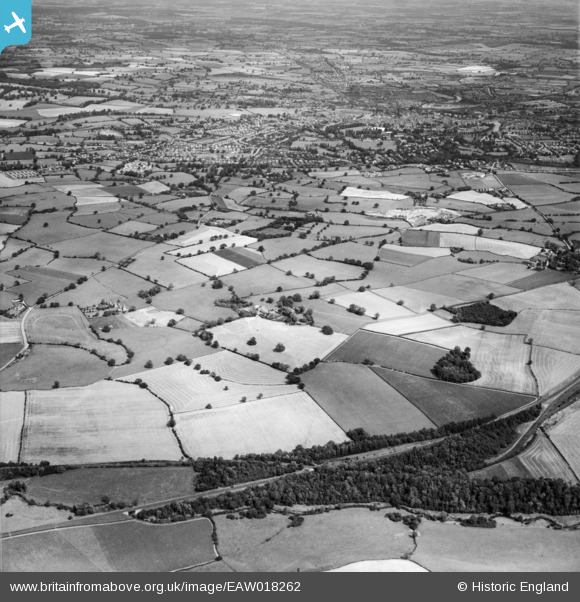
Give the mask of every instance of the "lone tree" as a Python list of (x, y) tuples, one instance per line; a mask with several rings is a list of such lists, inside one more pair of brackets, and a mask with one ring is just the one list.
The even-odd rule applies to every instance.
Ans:
[(332, 335), (334, 332), (331, 326), (327, 325), (324, 325), (321, 329), (321, 333), (325, 335)]
[(257, 344), (256, 338), (255, 337), (251, 337), (247, 342), (247, 345), (253, 346)]
[(278, 343), (274, 348), (273, 351), (277, 352), (281, 352), (285, 351), (285, 347), (282, 343)]
[(153, 368), (153, 362), (150, 360), (149, 360), (145, 363), (144, 367), (149, 369), (152, 368)]

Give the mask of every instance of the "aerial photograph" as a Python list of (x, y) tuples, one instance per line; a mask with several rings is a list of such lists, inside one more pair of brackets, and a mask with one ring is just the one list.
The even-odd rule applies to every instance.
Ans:
[[(6, 573), (124, 572), (239, 573), (357, 572), (580, 572), (580, 72), (579, 9), (576, 0), (79, 0), (33, 0), (31, 18), (22, 18), (16, 2), (1, 2), (0, 117), (0, 570)], [(31, 42), (8, 46), (22, 34)]]

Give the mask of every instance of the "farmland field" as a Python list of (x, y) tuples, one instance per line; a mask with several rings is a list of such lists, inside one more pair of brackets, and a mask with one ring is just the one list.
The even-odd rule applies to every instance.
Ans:
[(504, 390), (527, 394), (536, 394), (536, 385), (529, 367), (527, 363), (530, 357), (531, 347), (524, 344), (524, 337), (517, 335), (504, 335), (458, 326), (416, 334), (407, 335), (410, 339), (439, 346), (445, 350), (453, 349), (456, 345), (462, 348), (470, 347), (472, 361), (475, 367), (480, 371), (482, 376), (470, 385)]
[(21, 320), (8, 320), (3, 317), (0, 321), (0, 340), (3, 345), (8, 344), (23, 343), (21, 328)]
[(222, 278), (224, 285), (228, 287), (233, 286), (237, 294), (242, 297), (254, 294), (274, 293), (279, 287), (283, 291), (287, 291), (307, 287), (314, 283), (313, 281), (300, 276), (288, 275), (276, 268), (270, 265), (261, 265), (250, 270), (236, 274), (231, 274)]
[(34, 345), (29, 348), (24, 358), (12, 364), (1, 373), (0, 386), (1, 390), (5, 391), (9, 390), (22, 391), (29, 389), (47, 389), (52, 387), (57, 380), (63, 388), (64, 387), (88, 385), (106, 377), (110, 370), (106, 363), (87, 351), (66, 346), (52, 345)]
[(23, 348), (23, 343), (0, 343), (0, 367), (2, 367), (15, 357)]
[(380, 366), (413, 374), (430, 377), (432, 368), (442, 355), (441, 349), (431, 345), (427, 345), (406, 339), (364, 331), (358, 331), (328, 357), (326, 361), (333, 362), (361, 363), (367, 359)]
[(326, 444), (330, 441), (341, 442), (348, 439), (343, 431), (320, 408), (308, 395), (302, 392), (253, 401), (207, 411), (183, 413), (176, 416), (176, 431), (188, 455), (194, 458), (203, 457), (215, 457), (232, 458), (237, 454), (241, 455), (253, 453), (271, 453), (281, 450), (289, 451), (300, 445), (307, 447)]
[(530, 271), (523, 264), (503, 263), (498, 263), (467, 269), (463, 272), (459, 272), (457, 276), (464, 276), (481, 279), (487, 281), (513, 286), (513, 282), (530, 275)]
[(539, 393), (543, 395), (572, 377), (577, 376), (580, 371), (578, 356), (549, 348), (533, 345), (531, 358), (532, 360), (532, 369), (538, 381)]
[(548, 434), (549, 438), (564, 458), (574, 473), (577, 479), (580, 479), (580, 442), (578, 436), (580, 425), (580, 402), (576, 401), (573, 405), (561, 412), (562, 416), (558, 422), (548, 430)]
[(379, 378), (366, 366), (334, 362), (320, 364), (315, 369), (304, 374), (301, 378), (305, 384), (305, 389), (339, 426), (346, 431), (361, 427), (371, 435), (392, 434), (415, 431), (424, 428), (431, 428), (435, 425), (402, 395), (385, 381)]
[(54, 464), (62, 463), (79, 464), (147, 459), (179, 460), (182, 455), (176, 440), (167, 424), (169, 414), (166, 406), (146, 391), (138, 387), (116, 382), (103, 381), (90, 386), (46, 391), (28, 391), (22, 446), (22, 461), (37, 463), (46, 459)]
[(534, 397), (501, 391), (494, 391), (482, 388), (472, 387), (414, 376), (397, 371), (380, 368), (372, 368), (376, 373), (412, 403), (438, 426), (453, 422), (459, 422), (472, 419), (488, 417), (492, 415), (498, 416), (518, 408), (531, 402)]
[(211, 537), (212, 525), (208, 519), (202, 518), (182, 523), (163, 525), (151, 525), (136, 521), (128, 521), (108, 525), (79, 527), (75, 529), (60, 529), (3, 540), (2, 570), (6, 572), (42, 571), (51, 573), (72, 572), (130, 572), (173, 571), (213, 560), (215, 556)]
[(124, 317), (129, 322), (139, 327), (166, 327), (168, 323), (172, 320), (178, 323), (184, 318), (180, 315), (173, 312), (159, 310), (152, 306), (148, 307), (126, 313)]
[[(518, 456), (520, 460), (533, 478), (551, 478), (555, 479), (559, 478), (569, 482), (577, 483), (578, 479), (570, 467), (564, 460), (551, 441), (540, 430), (536, 435), (531, 445)], [(567, 438), (557, 438), (562, 443), (564, 443), (565, 451), (571, 451), (564, 442)]]
[(27, 481), (27, 495), (41, 504), (48, 500), (54, 503), (61, 503), (68, 505), (87, 503), (92, 504), (102, 504), (102, 498), (105, 494), (114, 502), (124, 501), (128, 504), (135, 500), (142, 504), (165, 498), (169, 490), (176, 496), (194, 494), (194, 471), (188, 466), (142, 467), (82, 468), (68, 470), (64, 473), (32, 478)]
[(386, 299), (369, 291), (363, 292), (355, 292), (336, 295), (332, 295), (337, 305), (347, 308), (352, 305), (356, 305), (365, 309), (364, 316), (371, 318), (378, 314), (379, 319), (388, 319), (412, 316), (413, 314), (410, 310), (401, 305)]
[[(251, 402), (261, 397), (266, 398), (291, 395), (297, 391), (297, 386), (280, 383), (263, 384), (268, 380), (275, 380), (275, 375), (270, 375), (267, 371), (275, 372), (272, 368), (257, 363), (255, 378), (250, 371), (249, 381), (254, 379), (254, 383), (240, 383), (224, 378), (218, 361), (213, 372), (222, 379), (216, 382), (210, 374), (202, 374), (192, 366), (178, 363), (134, 374), (128, 379), (134, 382), (137, 377), (147, 383), (151, 391), (166, 402), (174, 413), (178, 414), (195, 411), (205, 410), (209, 412), (214, 408), (237, 405), (243, 397)], [(196, 360), (205, 370), (206, 363), (203, 357)], [(211, 355), (208, 359), (207, 365), (211, 365)]]
[(580, 291), (566, 283), (559, 283), (507, 296), (503, 298), (495, 300), (494, 303), (503, 309), (510, 309), (518, 312), (524, 309), (542, 309), (549, 308), (555, 310), (575, 310), (580, 311)]
[(114, 360), (118, 364), (124, 363), (127, 359), (126, 351), (122, 346), (100, 340), (90, 332), (88, 322), (80, 310), (75, 307), (62, 307), (51, 309), (33, 309), (26, 319), (25, 328), (28, 339), (32, 343), (38, 343), (60, 345), (66, 344), (74, 346), (75, 344), (89, 351), (95, 349), (98, 354)]
[(392, 335), (403, 335), (441, 328), (450, 327), (449, 322), (431, 313), (426, 313), (421, 315), (399, 318), (382, 321), (372, 322), (365, 327), (365, 329), (374, 332)]
[[(346, 334), (352, 334), (361, 327), (370, 322), (371, 318), (363, 316), (358, 316), (352, 313), (344, 311), (344, 308), (335, 304), (331, 304), (322, 299), (303, 299), (305, 307), (313, 310), (313, 317), (315, 326), (320, 327), (327, 325), (333, 328), (335, 331)], [(327, 290), (324, 287), (322, 291)]]
[(422, 313), (430, 309), (433, 304), (437, 307), (450, 306), (461, 304), (460, 300), (454, 297), (416, 290), (407, 286), (396, 286), (392, 287), (374, 289), (373, 293), (396, 303), (402, 300), (404, 307), (418, 313)]
[[(291, 368), (305, 364), (317, 358), (322, 359), (347, 338), (344, 334), (337, 333), (326, 335), (322, 334), (319, 329), (305, 325), (293, 326), (256, 317), (238, 320), (213, 328), (214, 340), (218, 341), (220, 346), (231, 350), (236, 349), (241, 354), (258, 353), (262, 362), (280, 362), (288, 364)], [(275, 353), (274, 348), (278, 343), (282, 343), (286, 350)], [(247, 343), (254, 336), (257, 344), (250, 347)]]
[(206, 253), (199, 255), (178, 260), (180, 264), (190, 269), (209, 277), (214, 276), (220, 277), (232, 273), (247, 269), (239, 264), (212, 253)]
[(215, 517), (221, 553), (228, 566), (239, 572), (270, 571), (284, 572), (289, 571), (321, 571), (372, 558), (377, 559), (399, 558), (412, 549), (412, 541), (408, 536), (409, 530), (402, 522), (397, 523), (384, 518), (384, 512), (370, 512), (365, 509), (348, 509), (304, 517), (304, 528), (288, 529), (288, 518), (272, 513), (261, 521), (229, 520), (222, 516)]
[(359, 279), (364, 268), (328, 260), (321, 260), (305, 255), (301, 255), (296, 257), (282, 260), (271, 265), (285, 273), (290, 271), (297, 276), (306, 277), (306, 273), (315, 274), (315, 280), (321, 281), (325, 278), (334, 276), (338, 281)]
[(0, 462), (17, 462), (19, 457), (20, 443), (23, 424), (24, 420), (25, 392), (2, 392), (0, 395)]
[(578, 571), (580, 567), (576, 551), (580, 545), (580, 531), (559, 531), (543, 528), (540, 534), (535, 526), (523, 527), (519, 524), (512, 526), (503, 526), (493, 529), (478, 529), (476, 534), (473, 529), (460, 526), (432, 521), (423, 521), (419, 528), (420, 536), (418, 547), (411, 559), (431, 571), (440, 572), (456, 571), (473, 572), (503, 572), (507, 571), (534, 572), (545, 572)]

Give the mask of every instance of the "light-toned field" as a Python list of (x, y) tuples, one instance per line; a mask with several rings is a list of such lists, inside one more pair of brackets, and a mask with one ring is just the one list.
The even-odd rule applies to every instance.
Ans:
[(213, 527), (209, 519), (202, 518), (184, 522), (162, 525), (152, 525), (137, 521), (125, 521), (119, 523), (52, 530), (3, 540), (2, 570), (6, 572), (17, 572), (40, 571), (54, 574), (64, 572), (170, 572), (211, 561), (215, 556), (211, 535)]
[(417, 334), (408, 335), (408, 338), (438, 346), (445, 350), (453, 349), (456, 345), (462, 348), (470, 347), (472, 362), (483, 376), (470, 384), (476, 386), (487, 387), (528, 394), (537, 394), (536, 385), (530, 369), (527, 365), (530, 355), (530, 346), (524, 344), (524, 337), (517, 335), (503, 335), (469, 328), (462, 326), (456, 326), (445, 329), (440, 329)]
[(559, 420), (556, 425), (549, 429), (548, 434), (550, 439), (565, 459), (578, 479), (580, 479), (580, 439), (578, 435), (580, 431), (580, 402), (576, 401), (573, 405), (562, 412), (563, 416)]
[[(201, 226), (196, 230), (182, 235), (171, 241), (175, 246), (186, 247), (201, 245), (204, 243), (212, 242), (217, 247), (224, 242), (228, 247), (238, 237), (230, 231), (222, 228), (206, 226)], [(247, 244), (255, 243), (257, 239), (253, 239)]]
[[(224, 248), (239, 247), (244, 247), (255, 243), (258, 239), (242, 235), (236, 235), (229, 232), (228, 238), (218, 240), (200, 241), (193, 245), (186, 246), (184, 245), (170, 252), (171, 255), (181, 257), (193, 256), (214, 251), (225, 245)], [(179, 239), (175, 239), (172, 243), (176, 244)], [(191, 236), (191, 234), (185, 234), (184, 236)]]
[(396, 201), (397, 200), (402, 200), (408, 198), (404, 195), (396, 194), (384, 189), (378, 190), (366, 190), (361, 188), (347, 187), (341, 194), (341, 196), (360, 198), (371, 199)]
[(373, 293), (396, 303), (400, 300), (404, 300), (404, 307), (418, 313), (422, 313), (428, 310), (433, 303), (438, 308), (445, 306), (451, 306), (462, 303), (459, 299), (454, 297), (416, 290), (412, 288), (401, 286), (373, 289)]
[(513, 282), (530, 275), (530, 271), (524, 264), (504, 263), (500, 263), (502, 262), (483, 266), (466, 269), (465, 271), (458, 272), (458, 275), (466, 276), (472, 278), (476, 278), (488, 281), (507, 285)]
[(514, 526), (503, 526), (493, 529), (477, 529), (476, 533), (470, 528), (433, 521), (423, 521), (419, 528), (418, 546), (411, 559), (430, 571), (441, 572), (563, 572), (580, 570), (580, 562), (577, 552), (580, 545), (580, 532), (543, 529), (540, 533), (536, 527)]
[(132, 235), (136, 233), (141, 233), (148, 232), (157, 228), (155, 225), (135, 220), (129, 220), (110, 229), (109, 232), (121, 235), (125, 235), (127, 236)]
[(135, 386), (117, 382), (102, 381), (91, 386), (43, 391), (29, 391), (28, 396), (22, 445), (22, 461), (36, 463), (45, 460), (55, 463), (77, 464), (148, 459), (179, 460), (182, 455), (176, 440), (167, 425), (169, 414), (166, 406), (148, 392)]
[(0, 462), (17, 462), (19, 455), (21, 435), (24, 421), (25, 392), (2, 392), (0, 395)]
[(241, 572), (254, 571), (275, 572), (321, 571), (368, 559), (398, 559), (412, 550), (412, 540), (409, 536), (410, 530), (401, 522), (393, 522), (384, 517), (384, 512), (370, 512), (366, 509), (348, 509), (304, 517), (304, 524), (297, 528), (288, 528), (288, 518), (278, 514), (270, 514), (260, 521), (238, 520), (227, 520), (224, 515), (215, 517), (220, 545), (220, 552), (227, 564), (235, 570)]
[(126, 362), (127, 356), (126, 351), (122, 346), (100, 340), (90, 332), (88, 322), (80, 310), (76, 307), (61, 307), (48, 309), (34, 308), (27, 317), (25, 324), (26, 335), (31, 343), (40, 343), (60, 345), (64, 344), (73, 345), (77, 344), (84, 349), (89, 350), (96, 349), (97, 353), (105, 356), (109, 359), (114, 359), (118, 364)]
[(467, 191), (457, 192), (449, 196), (449, 198), (472, 203), (482, 204), (488, 206), (504, 204), (506, 202), (499, 198), (495, 197), (487, 193), (481, 193), (471, 190)]
[(364, 329), (375, 332), (399, 336), (414, 333), (441, 328), (445, 328), (450, 326), (449, 322), (431, 313), (428, 313), (420, 315), (393, 319), (382, 321), (372, 322), (365, 326)]
[(384, 298), (369, 291), (363, 292), (354, 292), (333, 296), (337, 305), (347, 308), (352, 304), (356, 305), (365, 309), (365, 316), (372, 317), (379, 313), (379, 319), (388, 319), (402, 317), (409, 317), (413, 315), (413, 312), (403, 306)]
[[(258, 353), (261, 361), (268, 363), (279, 362), (288, 364), (291, 368), (305, 364), (316, 358), (322, 359), (348, 337), (339, 333), (328, 335), (322, 334), (318, 328), (303, 325), (299, 326), (290, 326), (281, 322), (276, 322), (256, 317), (251, 317), (238, 320), (213, 328), (214, 340), (218, 341), (220, 346), (230, 349), (237, 349), (241, 354)], [(274, 347), (281, 342), (285, 347), (284, 352), (273, 352)], [(246, 344), (254, 336), (256, 340), (256, 345), (251, 346)]]
[(8, 320), (2, 319), (0, 322), (0, 340), (1, 344), (19, 343), (23, 342), (21, 327), (21, 320)]
[(428, 570), (409, 560), (399, 559), (391, 559), (387, 560), (370, 560), (353, 563), (328, 571), (329, 572), (339, 572), (372, 573), (395, 572), (399, 573), (404, 572), (428, 572)]
[[(537, 432), (534, 440), (530, 446), (518, 456), (520, 460), (533, 478), (551, 478), (555, 479), (560, 478), (568, 482), (578, 483), (577, 477), (548, 438), (541, 431)], [(571, 449), (566, 447), (566, 442), (571, 441), (568, 429), (564, 426), (564, 432), (568, 431), (564, 438), (559, 438), (560, 443), (564, 443), (565, 451), (570, 451), (572, 456), (574, 456), (574, 451), (578, 452), (578, 447), (577, 443), (575, 444), (576, 450)], [(577, 430), (573, 434), (577, 439)], [(578, 427), (578, 420), (573, 426)], [(557, 428), (557, 427), (552, 430), (552, 435)]]
[(454, 223), (448, 224), (434, 223), (412, 229), (416, 230), (420, 230), (464, 234), (474, 236), (478, 233), (479, 228), (475, 226), (463, 223)]
[(179, 259), (179, 263), (194, 271), (199, 272), (207, 276), (223, 276), (231, 273), (245, 270), (246, 268), (238, 264), (218, 256), (213, 253), (205, 253), (201, 255)]
[(533, 345), (531, 358), (532, 360), (532, 369), (538, 382), (539, 391), (540, 395), (543, 395), (572, 377), (580, 373), (579, 356), (548, 348)]
[[(262, 383), (250, 384), (242, 384), (222, 378), (218, 383), (210, 374), (202, 374), (192, 366), (186, 366), (183, 362), (138, 373), (124, 379), (133, 381), (137, 378), (141, 378), (157, 396), (164, 400), (175, 414), (204, 410), (208, 404), (214, 409), (239, 404), (244, 397), (250, 402), (256, 400), (260, 395), (265, 398), (289, 395), (297, 391), (296, 385), (276, 384), (267, 385)], [(256, 380), (265, 380), (267, 376), (261, 377), (259, 373), (274, 369), (257, 363), (257, 373)], [(221, 376), (219, 369), (213, 371), (217, 376)], [(197, 363), (204, 364), (204, 358), (200, 358)]]
[(580, 311), (580, 291), (567, 283), (560, 283), (539, 288), (508, 296), (500, 299), (494, 300), (494, 303), (503, 309), (513, 310), (518, 312), (524, 309), (535, 309), (540, 310), (548, 308), (555, 310), (575, 310)]
[(139, 327), (165, 327), (171, 319), (179, 323), (183, 319), (183, 315), (176, 314), (175, 312), (160, 310), (154, 307), (148, 307), (127, 313), (123, 316), (132, 323)]
[(326, 444), (330, 441), (340, 442), (348, 440), (346, 435), (305, 392), (298, 392), (292, 394), (242, 403), (209, 411), (180, 414), (176, 416), (176, 431), (188, 455), (194, 458), (203, 457), (215, 457), (232, 458), (236, 455), (255, 453), (271, 453), (281, 450), (289, 451), (300, 445), (307, 447)]

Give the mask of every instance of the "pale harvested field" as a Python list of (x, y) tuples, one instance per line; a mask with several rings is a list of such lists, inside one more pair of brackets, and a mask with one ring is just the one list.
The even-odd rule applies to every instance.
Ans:
[(4, 319), (0, 321), (0, 342), (3, 344), (18, 343), (22, 343), (23, 341), (21, 329), (21, 320), (16, 320), (4, 321)]
[[(578, 479), (563, 459), (550, 440), (541, 432), (541, 431), (537, 432), (534, 440), (530, 446), (518, 456), (524, 466), (533, 478), (551, 478), (555, 479), (560, 478), (568, 482), (577, 483)], [(567, 427), (563, 427), (568, 436), (559, 439), (560, 443), (564, 443), (564, 451), (571, 453), (572, 457), (578, 450), (578, 444), (574, 442), (575, 449), (567, 446), (566, 443), (571, 442), (570, 433)], [(578, 427), (578, 420), (573, 426)], [(552, 435), (557, 428), (556, 426), (552, 431)], [(577, 439), (577, 429), (574, 434)]]
[(564, 416), (556, 425), (549, 430), (548, 434), (552, 442), (564, 457), (578, 479), (580, 479), (580, 438), (578, 434), (580, 433), (580, 402), (577, 401), (574, 405), (563, 411)]
[(244, 271), (246, 268), (238, 264), (216, 255), (212, 253), (206, 253), (199, 255), (178, 260), (180, 264), (185, 266), (194, 271), (199, 272), (209, 277), (214, 276), (220, 277), (235, 272)]
[(539, 288), (512, 295), (499, 299), (494, 300), (494, 304), (504, 309), (514, 310), (518, 312), (524, 309), (536, 309), (540, 310), (548, 308), (555, 310), (580, 310), (580, 291), (567, 283), (560, 283)]
[(385, 189), (377, 190), (366, 190), (361, 188), (347, 187), (341, 194), (341, 196), (360, 198), (371, 199), (396, 201), (397, 200), (403, 200), (407, 198), (405, 195), (397, 194), (391, 192)]
[[(201, 241), (193, 245), (181, 246), (177, 249), (170, 252), (171, 255), (184, 258), (190, 256), (211, 252), (217, 250), (224, 245), (226, 245), (222, 248), (243, 247), (256, 243), (258, 239), (247, 236), (233, 234), (229, 231), (229, 237), (224, 239), (205, 241)], [(177, 239), (171, 242), (177, 244)], [(183, 236), (190, 236), (188, 233)]]
[(352, 304), (365, 308), (366, 311), (364, 315), (372, 318), (378, 313), (380, 319), (386, 319), (402, 317), (408, 317), (414, 315), (413, 312), (403, 306), (384, 298), (369, 291), (357, 292), (347, 293), (335, 296), (335, 303), (343, 307), (347, 308)]
[(532, 273), (524, 264), (506, 263), (500, 263), (491, 264), (478, 267), (470, 268), (458, 273), (458, 275), (466, 276), (472, 278), (476, 278), (496, 283), (508, 285), (513, 282), (528, 276)]
[(472, 203), (481, 204), (488, 206), (504, 204), (506, 202), (499, 198), (495, 197), (487, 193), (481, 193), (472, 190), (457, 192), (449, 196), (448, 198), (459, 200)]
[[(542, 346), (575, 354), (580, 354), (580, 312), (545, 309), (543, 310), (522, 310), (510, 325), (503, 327), (489, 327), (497, 332), (513, 334), (524, 334), (533, 339), (534, 345)], [(580, 367), (580, 356), (578, 362)]]
[[(291, 368), (305, 364), (316, 358), (322, 359), (348, 337), (339, 333), (328, 335), (322, 334), (318, 328), (303, 325), (299, 326), (290, 326), (280, 322), (276, 322), (256, 317), (238, 320), (213, 328), (214, 340), (218, 341), (220, 346), (230, 349), (237, 349), (238, 353), (247, 354), (260, 354), (260, 361), (268, 363), (279, 362), (289, 364)], [(285, 347), (284, 352), (273, 352), (274, 347), (281, 342)], [(257, 345), (250, 346), (246, 344), (252, 337), (256, 338)]]
[(474, 236), (475, 236), (480, 228), (473, 225), (462, 223), (454, 223), (448, 224), (435, 223), (414, 228), (414, 230), (429, 231), (464, 234)]
[(568, 379), (580, 373), (580, 364), (578, 356), (549, 348), (532, 345), (532, 369), (538, 381), (540, 395), (543, 395), (561, 384)]
[[(576, 572), (580, 570), (580, 561), (577, 551), (580, 546), (580, 531), (559, 531), (545, 528), (540, 531), (536, 527), (514, 526), (503, 526), (493, 529), (478, 529), (474, 534), (474, 529), (460, 526), (430, 521), (423, 521), (419, 528), (418, 548), (411, 559), (430, 571), (441, 572), (552, 572), (569, 571)], [(528, 580), (536, 583), (532, 574)]]
[[(265, 398), (288, 395), (297, 392), (297, 385), (275, 384), (270, 385), (258, 384), (242, 384), (224, 379), (217, 382), (210, 374), (202, 374), (192, 366), (186, 366), (183, 362), (138, 373), (123, 379), (134, 382), (136, 378), (141, 378), (157, 396), (164, 400), (175, 414), (204, 410), (208, 404), (215, 408), (239, 404), (243, 396), (250, 402), (256, 400), (260, 394)], [(213, 371), (217, 376), (221, 376), (219, 369)], [(197, 363), (203, 364), (204, 358), (200, 358)]]
[(428, 570), (409, 560), (399, 559), (390, 559), (386, 560), (371, 560), (352, 563), (326, 572), (370, 573), (397, 572), (428, 572)]
[(24, 421), (25, 392), (0, 392), (0, 462), (17, 462), (19, 454), (22, 429)]
[(307, 447), (326, 444), (330, 441), (340, 442), (348, 440), (346, 435), (323, 411), (308, 395), (301, 391), (293, 394), (243, 403), (232, 406), (201, 412), (194, 412), (176, 415), (178, 435), (187, 453), (192, 457), (214, 457), (233, 458), (236, 454), (271, 453), (281, 450), (289, 451), (300, 445)]
[(179, 460), (182, 455), (173, 433), (167, 426), (169, 415), (167, 407), (148, 392), (135, 386), (114, 382), (102, 381), (91, 386), (43, 391), (30, 391), (26, 410), (24, 435), (22, 446), (22, 461), (36, 463), (46, 459), (54, 464), (62, 463), (77, 464), (148, 459)]
[(373, 293), (396, 303), (400, 300), (404, 300), (404, 307), (416, 313), (422, 313), (430, 309), (431, 305), (435, 304), (437, 308), (456, 305), (463, 302), (459, 299), (451, 296), (441, 295), (430, 292), (419, 291), (405, 286), (397, 286), (384, 288), (374, 289)]
[[(218, 248), (220, 244), (224, 243), (230, 246), (232, 241), (238, 237), (230, 231), (222, 228), (205, 226), (202, 226), (194, 231), (182, 235), (171, 241), (175, 246), (186, 247), (199, 245), (204, 243), (213, 242)], [(252, 239), (252, 242), (256, 242), (256, 239)]]
[(366, 330), (385, 334), (396, 335), (403, 335), (441, 328), (445, 328), (450, 326), (449, 322), (431, 313), (427, 313), (421, 315), (408, 317), (398, 318), (383, 321), (371, 322), (363, 328)]
[(536, 385), (531, 372), (527, 364), (530, 354), (530, 346), (524, 343), (524, 337), (517, 335), (504, 335), (469, 328), (462, 326), (454, 326), (446, 329), (440, 329), (417, 334), (410, 334), (407, 338), (438, 346), (445, 350), (453, 349), (456, 345), (462, 348), (470, 347), (472, 361), (474, 365), (482, 374), (481, 378), (469, 384), (476, 386), (494, 388), (528, 394), (537, 394)]
[(239, 572), (256, 571), (322, 571), (369, 559), (398, 559), (413, 548), (409, 529), (401, 522), (393, 522), (384, 517), (384, 512), (370, 512), (366, 509), (349, 509), (304, 517), (304, 524), (298, 528), (288, 528), (288, 518), (277, 514), (270, 514), (260, 521), (240, 520), (227, 520), (224, 515), (215, 517), (220, 545), (220, 552), (228, 566)]

